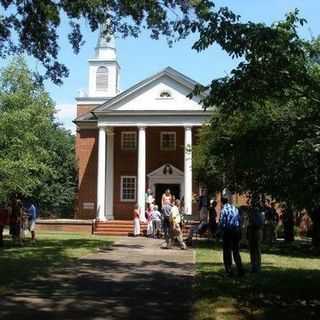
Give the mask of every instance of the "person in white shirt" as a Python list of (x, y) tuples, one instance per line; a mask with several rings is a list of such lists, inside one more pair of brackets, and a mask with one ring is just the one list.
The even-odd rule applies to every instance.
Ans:
[(186, 249), (186, 245), (183, 241), (183, 236), (180, 224), (181, 224), (180, 205), (181, 204), (179, 199), (177, 199), (174, 204), (171, 210), (171, 212), (169, 217), (170, 225), (170, 236), (167, 242), (167, 247), (165, 247), (169, 249), (172, 247), (172, 243), (176, 238), (182, 250)]
[(153, 209), (151, 217), (152, 221), (153, 231), (153, 238), (159, 238), (160, 234), (161, 220), (161, 214), (158, 210), (158, 206), (156, 204)]

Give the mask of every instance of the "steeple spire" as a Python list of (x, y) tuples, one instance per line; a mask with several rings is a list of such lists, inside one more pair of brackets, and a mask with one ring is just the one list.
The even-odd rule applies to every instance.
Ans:
[(115, 38), (113, 34), (106, 34), (106, 26), (105, 24), (100, 26), (99, 34), (96, 49), (96, 58), (99, 59), (116, 60), (116, 51)]
[(115, 96), (119, 91), (119, 77), (120, 67), (117, 61), (117, 58), (115, 42), (115, 38), (113, 34), (107, 33), (109, 30), (105, 24), (100, 27), (97, 45), (95, 49), (95, 55), (93, 59), (89, 59), (89, 97), (98, 97), (109, 98)]

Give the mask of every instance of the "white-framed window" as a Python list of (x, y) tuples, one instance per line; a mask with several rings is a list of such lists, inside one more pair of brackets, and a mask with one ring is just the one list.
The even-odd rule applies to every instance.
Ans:
[(108, 87), (108, 71), (107, 67), (103, 66), (101, 66), (97, 68), (96, 75), (96, 90), (99, 91), (105, 91)]
[(137, 133), (134, 131), (124, 131), (126, 132), (121, 132), (121, 149), (124, 150), (136, 150), (137, 146)]
[(126, 202), (132, 202), (136, 201), (136, 176), (121, 176), (121, 187), (120, 193), (121, 197), (121, 201)]
[(176, 150), (176, 132), (161, 132), (160, 137), (160, 150), (165, 151), (172, 151)]

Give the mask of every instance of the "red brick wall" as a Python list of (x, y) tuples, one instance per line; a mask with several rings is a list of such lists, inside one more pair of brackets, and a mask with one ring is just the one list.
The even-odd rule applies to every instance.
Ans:
[[(166, 128), (154, 127), (152, 128), (146, 128), (146, 170), (147, 174), (155, 170), (164, 164), (169, 163), (183, 171), (184, 169), (184, 128)], [(96, 205), (97, 149), (97, 130), (82, 130), (77, 135), (76, 145), (77, 155), (79, 162), (79, 208), (76, 217), (82, 219), (95, 218), (95, 210), (83, 210), (83, 202), (94, 202)], [(137, 176), (137, 150), (129, 151), (125, 150), (121, 150), (121, 131), (136, 131), (138, 140), (138, 132), (136, 128), (130, 127), (126, 128), (114, 128), (114, 202), (114, 219), (131, 219), (133, 208), (136, 202), (121, 202), (120, 195), (120, 190), (121, 176)], [(176, 143), (177, 147), (175, 151), (160, 151), (160, 133), (163, 131), (176, 131)], [(198, 193), (198, 184), (194, 179), (193, 188), (193, 192)], [(194, 130), (193, 138), (196, 142), (196, 130)], [(194, 205), (193, 211), (196, 212), (197, 205)]]
[(88, 112), (97, 106), (95, 105), (77, 105), (77, 117), (79, 117), (79, 116)]
[(137, 150), (121, 150), (121, 131), (137, 131), (137, 141), (138, 139), (138, 135), (137, 128), (130, 127), (128, 128), (115, 128), (114, 131), (115, 134), (114, 139), (114, 219), (131, 219), (132, 217), (133, 206), (134, 206), (136, 202), (120, 202), (120, 190), (121, 176), (137, 176)]
[[(76, 210), (76, 218), (81, 219), (90, 219), (95, 217), (96, 208), (97, 172), (97, 147), (98, 131), (90, 129), (83, 129), (77, 132), (76, 141), (76, 153), (78, 168), (78, 202)], [(84, 209), (82, 205), (86, 202), (94, 203), (94, 209)]]

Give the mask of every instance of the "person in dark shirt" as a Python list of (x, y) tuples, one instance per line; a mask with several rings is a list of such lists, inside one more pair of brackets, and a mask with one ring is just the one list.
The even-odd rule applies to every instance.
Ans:
[(209, 229), (212, 237), (215, 237), (216, 235), (217, 223), (216, 218), (217, 220), (217, 213), (216, 211), (217, 201), (216, 201), (212, 199), (210, 200), (209, 209)]
[(10, 203), (11, 211), (9, 222), (10, 224), (10, 233), (12, 237), (12, 239), (16, 241), (20, 241), (20, 225), (23, 211), (22, 208), (22, 201), (15, 196), (11, 199)]
[(251, 267), (251, 272), (255, 273), (261, 271), (261, 243), (263, 236), (264, 219), (263, 212), (264, 208), (259, 205), (259, 201), (254, 198), (251, 202), (249, 213), (249, 221), (247, 229), (247, 234), (249, 247)]

